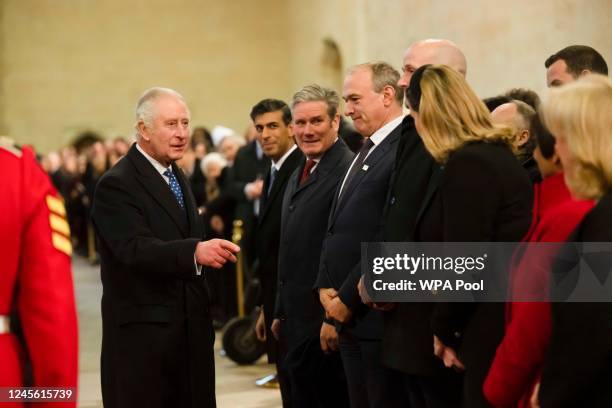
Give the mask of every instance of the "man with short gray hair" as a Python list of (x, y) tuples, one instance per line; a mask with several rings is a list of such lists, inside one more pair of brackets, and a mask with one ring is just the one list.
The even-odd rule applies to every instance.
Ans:
[(213, 352), (214, 334), (209, 313), (207, 288), (202, 266), (220, 268), (228, 261), (235, 262), (239, 247), (228, 241), (217, 239), (203, 241), (203, 227), (188, 181), (174, 162), (182, 157), (188, 145), (190, 114), (183, 97), (175, 91), (167, 88), (151, 88), (144, 93), (136, 107), (137, 143), (132, 146), (126, 156), (102, 177), (97, 185), (93, 203), (92, 218), (99, 242), (103, 290), (102, 303), (103, 331), (101, 365), (102, 396), (105, 408), (142, 406), (158, 408), (191, 407), (216, 407)]
[(327, 229), (327, 222), (335, 191), (354, 156), (338, 134), (340, 116), (338, 112), (340, 98), (335, 91), (316, 85), (308, 85), (296, 92), (291, 105), (293, 120), (291, 125), (296, 142), (304, 156), (288, 181), (282, 204), (277, 297), (275, 315), (281, 335), (285, 340), (288, 351), (285, 363), (291, 386), (291, 407), (321, 407), (340, 408), (348, 406), (348, 397), (341, 360), (338, 351), (338, 335), (332, 322), (325, 319), (324, 309), (313, 294), (312, 288), (318, 273), (321, 248)]
[(366, 308), (360, 301), (357, 286), (361, 273), (361, 242), (376, 241), (379, 237), (381, 220), (398, 141), (401, 133), (402, 111), (401, 103), (403, 92), (396, 84), (400, 76), (388, 63), (374, 62), (355, 66), (351, 68), (345, 78), (343, 92), (345, 103), (345, 114), (351, 117), (355, 127), (366, 139), (364, 145), (343, 176), (335, 193), (321, 254), (319, 272), (315, 285), (319, 292), (319, 298), (329, 318), (333, 319), (339, 334), (339, 347), (345, 372), (352, 407), (395, 407), (398, 402), (395, 395), (396, 385), (388, 375), (389, 370), (381, 365), (381, 355), (382, 317), (379, 311)]

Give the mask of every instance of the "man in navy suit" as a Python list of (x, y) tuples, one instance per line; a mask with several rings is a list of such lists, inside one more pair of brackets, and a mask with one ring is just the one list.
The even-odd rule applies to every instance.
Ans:
[(319, 292), (320, 300), (329, 318), (333, 319), (339, 332), (339, 346), (348, 384), (351, 407), (396, 407), (393, 390), (397, 387), (388, 369), (381, 365), (381, 341), (383, 324), (380, 312), (366, 307), (360, 301), (357, 286), (361, 274), (360, 259), (360, 242), (380, 241), (382, 215), (398, 142), (401, 132), (403, 91), (396, 85), (401, 75), (387, 63), (367, 63), (351, 68), (344, 82), (343, 97), (346, 103), (346, 115), (351, 117), (355, 127), (366, 139), (362, 148), (349, 167), (335, 194), (321, 255), (319, 271), (315, 287)]
[(276, 296), (279, 248), (281, 225), (281, 207), (288, 180), (303, 158), (302, 154), (295, 144), (290, 125), (292, 116), (289, 106), (284, 101), (273, 99), (263, 99), (251, 109), (251, 117), (264, 153), (272, 161), (269, 170), (265, 175), (256, 235), (257, 275), (261, 282), (261, 296), (260, 303), (262, 309), (256, 325), (256, 334), (261, 341), (266, 341), (269, 362), (276, 364), (283, 405), (289, 408), (291, 391), (284, 364), (286, 349), (284, 338), (278, 336), (278, 323), (274, 323), (274, 307)]
[(326, 236), (329, 213), (337, 187), (355, 156), (338, 134), (340, 118), (338, 111), (340, 99), (336, 92), (316, 85), (309, 85), (301, 89), (294, 95), (292, 103), (293, 131), (297, 144), (305, 156), (289, 179), (282, 206), (281, 234), (279, 254), (278, 286), (275, 317), (279, 323), (281, 336), (286, 340), (288, 354), (286, 360), (287, 372), (291, 383), (292, 407), (327, 407), (340, 408), (348, 405), (346, 383), (337, 345), (338, 335), (332, 322), (323, 323), (324, 311), (312, 288), (318, 273), (322, 242)]

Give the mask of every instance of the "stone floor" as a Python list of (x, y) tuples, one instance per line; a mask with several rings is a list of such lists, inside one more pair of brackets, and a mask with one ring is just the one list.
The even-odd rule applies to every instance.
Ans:
[[(79, 408), (97, 408), (102, 407), (99, 372), (99, 358), (101, 335), (100, 299), (102, 291), (99, 275), (99, 267), (90, 266), (83, 258), (74, 258), (73, 265), (80, 334)], [(219, 340), (215, 346), (216, 364), (216, 384), (217, 404), (219, 408), (229, 407), (234, 408), (269, 408), (281, 406), (279, 390), (264, 389), (258, 388), (253, 384), (256, 379), (271, 373), (272, 367), (261, 361), (251, 366), (238, 366), (230, 360), (219, 355)], [(217, 333), (217, 339), (221, 339), (221, 333)]]

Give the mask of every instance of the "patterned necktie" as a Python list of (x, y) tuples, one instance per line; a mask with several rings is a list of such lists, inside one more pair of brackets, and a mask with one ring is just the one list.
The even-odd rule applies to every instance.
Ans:
[(177, 179), (171, 170), (167, 169), (163, 174), (164, 176), (168, 177), (169, 181), (169, 185), (171, 190), (177, 201), (182, 210), (185, 207), (182, 190), (181, 189)]
[(315, 160), (309, 159), (307, 160), (300, 178), (299, 185), (301, 185), (308, 179), (312, 169), (316, 164)]

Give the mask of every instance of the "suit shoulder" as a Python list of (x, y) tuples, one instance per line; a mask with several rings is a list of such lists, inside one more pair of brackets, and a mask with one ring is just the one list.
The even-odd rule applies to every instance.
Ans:
[(490, 149), (491, 145), (479, 142), (476, 143), (470, 143), (461, 147), (457, 150), (451, 153), (444, 167), (441, 184), (445, 184), (450, 179), (463, 182), (475, 182), (477, 179), (481, 181), (495, 179), (496, 169), (501, 164), (494, 159), (500, 157), (496, 154), (492, 155)]
[(509, 146), (501, 142), (486, 142), (478, 141), (476, 142), (470, 142), (464, 145), (455, 152), (457, 157), (469, 156), (474, 157), (490, 158), (502, 156), (508, 156), (512, 157), (512, 152)]
[(131, 165), (127, 157), (122, 157), (113, 167), (107, 171), (101, 176), (97, 186), (104, 185), (104, 186), (108, 185), (110, 186), (120, 184), (124, 184), (126, 180), (126, 176), (130, 173), (130, 169)]
[(458, 165), (488, 166), (498, 166), (508, 160), (519, 165), (509, 147), (504, 144), (498, 143), (472, 142), (461, 147), (451, 154), (448, 159), (446, 167), (452, 167)]
[(255, 146), (254, 142), (249, 142), (239, 148), (237, 154), (236, 152), (236, 157), (239, 157), (253, 155), (255, 152)]
[(397, 143), (399, 140), (401, 136), (404, 131), (404, 123), (400, 122), (396, 127), (392, 129), (388, 136), (388, 139), (389, 137), (391, 143)]
[(290, 169), (292, 173), (294, 169), (299, 166), (299, 165), (301, 161), (304, 156), (300, 149), (299, 148), (295, 148), (295, 149), (287, 158), (286, 162), (283, 166), (284, 168), (285, 164), (286, 164), (289, 169)]

